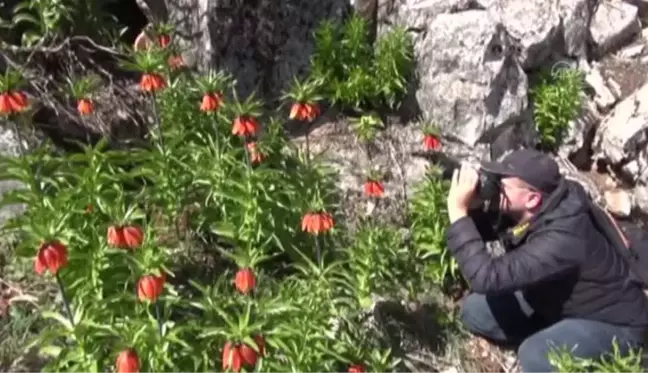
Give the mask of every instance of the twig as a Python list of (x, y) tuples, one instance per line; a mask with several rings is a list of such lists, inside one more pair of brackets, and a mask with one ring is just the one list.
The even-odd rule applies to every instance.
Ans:
[(60, 52), (65, 47), (74, 42), (84, 42), (89, 44), (98, 50), (117, 56), (123, 57), (125, 55), (110, 47), (100, 45), (87, 36), (73, 36), (65, 39), (59, 44), (55, 46), (44, 46), (42, 45), (44, 41), (39, 42), (36, 46), (30, 47), (25, 47), (13, 45), (5, 43), (1, 45), (2, 48), (14, 53), (31, 53), (25, 64), (26, 66), (31, 59), (31, 56), (36, 53), (42, 53), (51, 54)]

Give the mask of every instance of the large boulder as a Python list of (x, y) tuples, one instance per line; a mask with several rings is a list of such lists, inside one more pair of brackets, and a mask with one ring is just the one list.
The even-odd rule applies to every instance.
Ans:
[(600, 56), (620, 48), (630, 39), (637, 34), (641, 32), (641, 25), (638, 14), (638, 8), (634, 5), (618, 0), (602, 1), (597, 7), (591, 21), (590, 30), (592, 42), (595, 49), (595, 55)]
[(487, 11), (479, 10), (468, 10), (460, 13), (444, 13), (437, 16), (425, 29), (425, 36), (417, 41), (415, 49), (417, 61), (417, 74), (420, 80), (416, 98), (425, 119), (436, 124), (444, 131), (458, 138), (463, 142), (472, 146), (480, 142), (490, 142), (509, 125), (528, 125), (524, 119), (528, 104), (527, 97), (528, 82), (525, 74), (517, 60), (517, 51), (503, 25), (490, 17)]

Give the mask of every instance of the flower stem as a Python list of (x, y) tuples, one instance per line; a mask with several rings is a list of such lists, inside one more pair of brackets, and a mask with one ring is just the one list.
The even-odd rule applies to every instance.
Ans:
[(63, 301), (66, 313), (72, 326), (74, 327), (75, 325), (72, 313), (70, 308), (69, 301), (66, 294), (63, 282), (62, 281), (59, 274), (58, 273), (55, 275), (57, 283), (59, 287)]
[(155, 308), (156, 320), (158, 324), (158, 328), (160, 336), (163, 336), (163, 326), (161, 314), (160, 306), (158, 301), (156, 301), (154, 306)]
[(12, 125), (14, 133), (15, 133), (16, 139), (18, 143), (18, 147), (20, 155), (23, 159), (25, 156), (25, 151), (23, 147), (23, 141), (22, 136), (19, 130), (16, 122), (13, 115), (9, 117), (9, 121)]
[(219, 124), (217, 116), (213, 116), (213, 129), (214, 131), (216, 151), (217, 159), (220, 159), (220, 137)]
[(322, 252), (321, 247), (320, 236), (319, 234), (315, 236), (316, 250), (316, 258), (318, 266), (320, 266), (321, 268), (322, 262)]
[(153, 109), (154, 122), (156, 129), (160, 146), (162, 150), (163, 154), (166, 160), (166, 151), (165, 144), (162, 131), (161, 126), (159, 115), (157, 102), (155, 93), (151, 93), (151, 97)]
[(244, 140), (244, 145), (245, 155), (248, 173), (248, 176), (252, 175), (251, 174), (252, 168), (250, 158), (250, 152), (248, 148), (248, 139), (246, 136)]

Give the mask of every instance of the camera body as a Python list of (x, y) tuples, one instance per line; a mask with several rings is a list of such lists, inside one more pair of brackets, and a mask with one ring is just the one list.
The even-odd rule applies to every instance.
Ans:
[[(476, 191), (479, 204), (489, 210), (494, 211), (499, 209), (501, 194), (501, 176), (479, 169), (479, 180)], [(415, 151), (410, 153), (415, 156), (424, 158), (430, 161), (440, 168), (442, 178), (447, 179), (451, 179), (455, 170), (461, 170), (461, 162), (456, 158), (441, 152), (421, 152)]]
[(487, 204), (488, 210), (494, 210), (499, 208), (501, 195), (501, 176), (483, 170), (479, 170), (479, 178), (476, 192), (478, 197), (481, 202)]

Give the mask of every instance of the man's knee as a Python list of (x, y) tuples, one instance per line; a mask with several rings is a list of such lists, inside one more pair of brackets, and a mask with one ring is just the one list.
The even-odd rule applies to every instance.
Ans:
[(485, 295), (472, 293), (465, 298), (462, 303), (460, 313), (460, 318), (462, 323), (470, 332), (494, 339), (501, 339), (501, 332), (499, 326), (492, 313)]
[(555, 368), (551, 365), (548, 354), (549, 354), (549, 346), (545, 338), (538, 338), (531, 336), (521, 343), (518, 349), (518, 359), (523, 372), (550, 372), (555, 371)]

